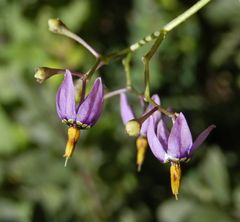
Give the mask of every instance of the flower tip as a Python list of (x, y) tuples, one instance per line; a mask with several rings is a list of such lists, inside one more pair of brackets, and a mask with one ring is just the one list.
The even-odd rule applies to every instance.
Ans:
[(137, 120), (133, 119), (133, 120), (128, 121), (125, 127), (126, 131), (129, 136), (137, 136), (140, 132), (141, 125)]
[(142, 164), (138, 164), (137, 167), (137, 171), (140, 172), (141, 170)]
[(48, 26), (50, 31), (56, 33), (62, 33), (63, 31), (63, 30), (67, 29), (66, 25), (58, 18), (53, 18), (55, 19), (49, 19), (48, 22)]
[(37, 82), (42, 83), (49, 77), (47, 70), (45, 67), (39, 67), (36, 71), (34, 77), (35, 78)]
[(34, 76), (37, 82), (42, 83), (47, 79), (54, 75), (62, 72), (62, 70), (60, 69), (45, 67), (41, 67), (37, 68), (37, 69)]
[(175, 199), (178, 200), (178, 194), (173, 194), (175, 195)]
[(70, 158), (66, 157), (65, 160), (64, 167), (67, 167), (68, 159)]

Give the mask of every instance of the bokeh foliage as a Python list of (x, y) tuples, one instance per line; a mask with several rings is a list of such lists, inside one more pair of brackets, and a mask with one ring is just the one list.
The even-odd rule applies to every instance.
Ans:
[[(75, 32), (79, 34), (100, 52), (107, 53), (125, 47), (162, 26), (192, 5), (196, 1), (184, 0), (119, 0), (115, 1), (107, 0), (100, 1), (94, 0), (21, 0), (0, 0), (0, 168), (0, 221), (6, 222), (49, 221), (102, 221), (139, 222), (143, 221), (186, 222), (216, 221), (229, 222), (240, 221), (240, 215), (239, 130), (240, 118), (240, 75), (239, 71), (240, 65), (240, 3), (236, 0), (214, 0), (197, 14), (170, 33), (151, 62), (151, 74), (152, 92), (160, 95), (163, 105), (185, 113), (188, 119), (194, 136), (213, 122), (217, 127), (191, 161), (184, 165), (180, 201), (173, 200), (170, 190), (168, 166), (163, 166), (148, 152), (141, 173), (137, 173), (135, 163), (135, 141), (124, 133), (124, 128), (119, 115), (119, 97), (106, 100), (104, 113), (96, 126), (90, 130), (82, 132), (81, 138), (76, 151), (67, 168), (63, 167), (65, 161), (62, 157), (66, 140), (66, 128), (59, 120), (55, 111), (55, 93), (63, 76), (55, 76), (42, 85), (37, 84), (33, 77), (35, 69), (39, 66), (44, 66), (73, 69), (86, 72), (94, 61), (87, 51), (69, 39), (47, 32), (47, 19), (58, 16)], [(100, 70), (107, 92), (124, 86), (124, 72), (120, 60)], [(146, 46), (135, 53), (132, 62), (132, 76), (134, 85), (141, 91), (143, 84), (143, 66), (140, 59), (150, 47)]]

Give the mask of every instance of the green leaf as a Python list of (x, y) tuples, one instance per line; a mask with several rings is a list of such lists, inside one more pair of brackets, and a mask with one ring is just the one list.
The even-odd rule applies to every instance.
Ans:
[(230, 193), (229, 180), (229, 176), (227, 171), (226, 160), (224, 155), (218, 147), (213, 147), (209, 148), (206, 156), (201, 166), (201, 173), (205, 181), (211, 190), (213, 194), (214, 198), (219, 204), (224, 205), (228, 204), (230, 201)]

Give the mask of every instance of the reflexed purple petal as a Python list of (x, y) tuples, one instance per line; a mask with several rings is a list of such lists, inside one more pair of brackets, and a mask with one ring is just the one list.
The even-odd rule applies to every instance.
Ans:
[[(161, 113), (159, 111), (155, 111), (157, 112), (154, 112), (153, 117), (155, 122), (159, 121), (161, 117)], [(155, 94), (151, 97), (158, 105), (162, 104), (160, 102), (160, 99), (158, 95), (156, 94)], [(148, 108), (149, 108), (150, 111), (154, 106), (150, 104)]]
[(86, 124), (90, 126), (93, 126), (99, 118), (102, 111), (103, 104), (104, 94), (103, 86), (101, 78), (97, 78), (94, 83), (94, 85), (88, 96), (85, 99), (80, 106), (77, 112), (77, 116), (76, 121), (78, 121), (84, 124)]
[(162, 145), (158, 139), (155, 132), (155, 128), (153, 120), (153, 119), (152, 115), (150, 118), (149, 125), (147, 133), (147, 137), (149, 145), (150, 148), (155, 157), (161, 161), (162, 162), (166, 162), (166, 153)]
[(141, 135), (146, 136), (149, 124), (150, 118), (151, 115), (153, 118), (154, 125), (156, 126), (157, 122), (157, 119), (155, 118), (154, 117), (155, 112), (157, 112), (159, 111), (155, 109), (157, 108), (153, 108), (153, 109), (143, 115), (150, 115), (142, 124), (140, 132)]
[[(147, 133), (149, 122), (150, 118), (149, 118), (145, 120), (142, 125), (141, 128), (140, 134), (142, 135), (146, 135)], [(161, 113), (157, 110), (158, 111), (155, 111), (152, 115), (154, 123), (154, 124), (159, 121), (161, 117)], [(159, 96), (155, 94), (151, 97), (159, 106), (160, 104), (160, 100)], [(154, 105), (150, 104), (149, 104), (144, 113), (145, 114), (154, 108)]]
[(160, 99), (158, 95), (156, 94), (155, 94), (151, 97), (159, 106), (160, 104)]
[(63, 81), (57, 92), (56, 99), (56, 107), (58, 115), (61, 119), (70, 119), (75, 120), (76, 116), (75, 94), (75, 91), (72, 76), (71, 72), (68, 70), (66, 70)]
[(176, 119), (171, 130), (168, 141), (168, 149), (167, 151), (168, 155), (174, 158), (183, 158), (188, 156), (188, 152), (189, 150), (192, 146), (192, 136), (186, 120), (183, 114), (181, 112), (178, 117)]
[(132, 109), (129, 105), (127, 99), (127, 97), (125, 93), (121, 93), (120, 96), (120, 111), (123, 123), (125, 124), (130, 120), (135, 118), (134, 114), (133, 113)]
[(140, 133), (142, 136), (146, 136), (147, 134), (148, 127), (149, 125), (150, 117), (144, 121), (141, 126)]
[(189, 155), (193, 155), (192, 154), (205, 140), (209, 134), (216, 126), (215, 125), (211, 125), (206, 129), (197, 137), (192, 146), (190, 150), (189, 151)]
[[(163, 147), (167, 148), (168, 145), (168, 142), (169, 132), (164, 121), (162, 119), (158, 122), (157, 129), (157, 136), (159, 140), (161, 143), (162, 145), (163, 143)], [(165, 150), (167, 153), (167, 149)]]

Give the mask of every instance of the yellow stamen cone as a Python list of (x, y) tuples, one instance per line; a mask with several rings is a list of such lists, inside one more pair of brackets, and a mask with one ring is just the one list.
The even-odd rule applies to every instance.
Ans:
[(180, 163), (176, 163), (172, 162), (171, 164), (170, 171), (171, 183), (171, 187), (173, 195), (175, 195), (176, 200), (178, 200), (178, 196), (180, 188), (181, 176), (181, 172)]
[(147, 148), (147, 144), (148, 145), (146, 137), (138, 137), (136, 141), (137, 151), (137, 158), (136, 162), (138, 167), (138, 172), (140, 172), (141, 168), (142, 165), (145, 157), (145, 153)]
[(66, 158), (65, 165), (66, 167), (68, 159), (72, 156), (73, 153), (77, 142), (80, 136), (80, 130), (77, 128), (73, 127), (69, 127), (68, 132), (68, 139), (65, 151), (64, 157)]

